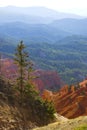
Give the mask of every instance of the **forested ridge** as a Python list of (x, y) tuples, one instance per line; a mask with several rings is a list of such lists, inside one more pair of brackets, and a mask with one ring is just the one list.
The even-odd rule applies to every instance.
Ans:
[[(35, 67), (36, 69), (51, 70), (57, 71), (61, 78), (62, 79), (66, 82), (64, 83), (70, 84), (75, 83), (81, 81), (85, 78), (86, 78), (87, 73), (86, 69), (87, 65), (86, 59), (87, 49), (87, 38), (82, 36), (73, 36), (65, 38), (64, 39), (59, 41), (54, 44), (44, 43), (32, 43), (26, 44), (27, 48), (27, 52), (28, 50), (30, 54), (30, 58), (34, 61)], [(14, 40), (12, 43), (12, 40), (6, 39), (5, 40), (4, 38), (0, 40), (0, 51), (4, 54), (8, 55), (9, 57), (13, 58), (13, 53), (15, 50), (15, 45), (16, 47)], [(17, 45), (17, 40), (16, 43)]]

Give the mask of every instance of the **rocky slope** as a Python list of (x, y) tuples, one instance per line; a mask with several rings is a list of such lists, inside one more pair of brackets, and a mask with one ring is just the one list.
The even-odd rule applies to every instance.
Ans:
[(26, 130), (33, 128), (36, 126), (35, 121), (33, 121), (32, 117), (33, 117), (31, 113), (30, 109), (24, 108), (26, 107), (21, 107), (18, 101), (20, 100), (18, 98), (15, 94), (14, 96), (14, 91), (15, 91), (10, 84), (7, 84), (9, 83), (5, 80), (3, 80), (0, 76), (0, 130), (25, 130), (26, 127)]
[[(25, 130), (26, 127), (26, 130), (30, 129), (36, 126), (35, 125), (35, 124), (30, 121), (28, 121), (24, 120), (24, 117), (22, 112), (20, 112), (18, 108), (11, 105), (7, 103), (6, 102), (6, 101), (5, 102), (0, 99), (0, 130)], [(0, 93), (0, 97), (1, 95), (4, 96), (3, 99), (3, 100), (6, 100), (6, 98), (2, 93)]]
[(75, 86), (71, 85), (73, 86), (67, 86), (67, 85), (60, 89), (61, 90), (55, 93), (52, 92), (47, 90), (44, 91), (43, 96), (44, 99), (52, 100), (53, 101), (55, 106), (58, 113), (68, 118), (75, 118), (79, 116), (86, 115), (87, 115), (87, 80), (84, 81)]

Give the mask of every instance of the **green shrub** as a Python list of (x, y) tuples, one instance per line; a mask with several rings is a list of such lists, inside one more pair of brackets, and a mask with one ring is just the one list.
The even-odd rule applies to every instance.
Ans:
[(87, 125), (84, 125), (80, 126), (74, 129), (75, 130), (87, 130)]

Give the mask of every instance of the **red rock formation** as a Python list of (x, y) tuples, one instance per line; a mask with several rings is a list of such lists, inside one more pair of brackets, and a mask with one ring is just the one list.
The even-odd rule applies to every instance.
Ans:
[(87, 87), (86, 83), (87, 85), (87, 80), (86, 80), (82, 82), (81, 82), (77, 88), (74, 86), (68, 87), (70, 86), (65, 86), (62, 88), (57, 93), (53, 93), (49, 91), (47, 91), (45, 90), (43, 94), (43, 98), (50, 100), (52, 100), (54, 103), (56, 109), (58, 113), (68, 118), (73, 118), (83, 115), (87, 115)]

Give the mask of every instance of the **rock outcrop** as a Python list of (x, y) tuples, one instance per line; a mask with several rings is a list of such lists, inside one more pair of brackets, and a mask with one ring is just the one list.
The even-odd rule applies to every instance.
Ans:
[(43, 96), (44, 99), (51, 100), (53, 101), (55, 106), (58, 113), (68, 118), (75, 118), (79, 116), (86, 115), (87, 115), (87, 80), (84, 81), (75, 86), (71, 85), (73, 86), (69, 86), (67, 85), (60, 89), (58, 92), (54, 93), (50, 91), (46, 90), (44, 91), (42, 96)]

